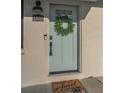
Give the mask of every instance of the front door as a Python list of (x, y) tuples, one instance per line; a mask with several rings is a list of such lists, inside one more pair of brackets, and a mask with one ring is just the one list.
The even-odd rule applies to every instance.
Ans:
[(50, 5), (50, 32), (49, 53), (49, 72), (52, 73), (70, 72), (74, 71), (78, 71), (79, 55), (79, 43), (78, 35), (79, 37), (78, 24), (78, 7), (76, 6), (57, 5)]

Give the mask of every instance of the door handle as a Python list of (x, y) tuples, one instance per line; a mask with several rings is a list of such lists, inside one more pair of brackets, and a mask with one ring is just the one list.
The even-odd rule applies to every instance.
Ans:
[(49, 54), (51, 57), (53, 53), (52, 52), (52, 42), (50, 42), (50, 50)]
[(52, 40), (52, 36), (50, 36), (50, 40)]

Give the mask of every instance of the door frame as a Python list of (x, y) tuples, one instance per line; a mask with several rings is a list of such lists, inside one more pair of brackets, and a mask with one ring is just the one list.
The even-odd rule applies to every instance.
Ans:
[[(50, 6), (53, 5), (59, 5), (72, 6), (76, 6), (78, 11), (77, 10), (78, 15), (77, 13), (78, 25), (78, 29), (77, 27), (78, 33), (76, 34), (78, 34), (77, 38), (78, 36), (77, 41), (78, 39), (78, 44), (77, 48), (78, 46), (77, 52), (78, 50), (77, 57), (77, 70), (65, 71), (54, 72), (50, 72), (49, 69), (49, 67), (51, 66), (47, 65), (49, 66), (48, 69), (49, 76), (50, 75), (58, 74), (69, 73), (76, 73), (74, 72), (81, 73), (82, 71), (82, 32), (81, 25), (82, 23), (80, 19), (82, 18), (80, 17), (81, 11), (80, 13), (81, 9), (80, 5), (75, 5), (63, 4), (59, 4), (49, 3), (49, 13), (50, 11)], [(50, 39), (49, 41), (50, 29), (50, 25), (49, 27), (50, 23), (50, 14), (48, 13), (49, 14), (48, 17), (48, 25), (49, 23), (48, 28), (48, 64), (49, 64), (49, 60), (50, 62), (49, 57), (49, 45)]]

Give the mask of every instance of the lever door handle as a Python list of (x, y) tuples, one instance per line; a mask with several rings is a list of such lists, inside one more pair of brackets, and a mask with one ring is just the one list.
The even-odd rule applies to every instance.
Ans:
[(50, 50), (49, 54), (51, 57), (53, 53), (52, 52), (52, 42), (50, 42)]

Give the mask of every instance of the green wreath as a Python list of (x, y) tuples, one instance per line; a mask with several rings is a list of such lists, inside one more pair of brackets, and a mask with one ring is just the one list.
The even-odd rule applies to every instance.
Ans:
[[(57, 33), (57, 35), (60, 35), (61, 33), (61, 36), (65, 36), (73, 32), (74, 30), (74, 25), (72, 19), (71, 19), (67, 16), (61, 16), (56, 18), (55, 26), (55, 30)], [(67, 28), (65, 28), (63, 27), (63, 23), (67, 23)]]

